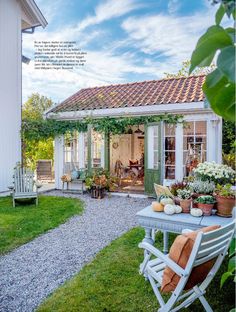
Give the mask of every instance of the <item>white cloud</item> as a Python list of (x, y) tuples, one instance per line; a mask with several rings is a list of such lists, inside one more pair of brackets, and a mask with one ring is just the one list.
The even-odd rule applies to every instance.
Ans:
[(160, 14), (142, 17), (131, 17), (126, 19), (122, 24), (123, 29), (127, 32), (129, 39), (133, 41), (133, 45), (147, 55), (151, 56), (154, 55), (159, 55), (159, 64), (165, 62), (168, 71), (172, 72), (180, 67), (182, 62), (189, 59), (199, 37), (209, 26), (213, 24), (215, 9), (211, 7), (204, 13), (198, 13), (191, 16), (171, 16), (164, 14)]
[(81, 31), (90, 26), (95, 25), (113, 18), (119, 17), (132, 11), (140, 7), (140, 5), (134, 0), (107, 0), (105, 1), (100, 3), (95, 9), (95, 14), (87, 17), (78, 24), (78, 29)]
[(172, 14), (176, 13), (179, 9), (181, 5), (179, 0), (169, 0), (168, 5), (168, 11), (171, 15)]

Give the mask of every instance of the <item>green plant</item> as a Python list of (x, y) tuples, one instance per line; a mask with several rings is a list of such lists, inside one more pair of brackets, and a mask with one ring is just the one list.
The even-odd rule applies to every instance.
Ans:
[(24, 119), (22, 123), (22, 133), (25, 139), (30, 140), (38, 141), (44, 139), (53, 138), (57, 136), (63, 135), (68, 132), (72, 132), (76, 130), (80, 132), (85, 132), (88, 130), (88, 126), (91, 125), (95, 131), (102, 133), (109, 134), (119, 134), (126, 133), (127, 129), (131, 126), (137, 126), (143, 124), (145, 125), (151, 122), (158, 122), (162, 121), (166, 123), (176, 124), (183, 122), (183, 115), (162, 114), (164, 115), (150, 116), (130, 117), (116, 118), (112, 118), (108, 117), (97, 119), (88, 118), (81, 121), (61, 121), (49, 119), (47, 120), (36, 120)]
[(89, 190), (93, 187), (98, 187), (107, 189), (108, 191), (113, 190), (116, 186), (117, 178), (113, 176), (111, 176), (109, 172), (105, 170), (101, 169), (95, 169), (92, 174), (87, 176), (87, 177), (85, 180), (85, 184), (88, 190)]
[(226, 165), (219, 164), (212, 161), (213, 162), (209, 162), (199, 163), (197, 167), (197, 168), (194, 169), (194, 174), (197, 179), (200, 179), (204, 181), (213, 181), (217, 184), (225, 184), (234, 182), (235, 178), (235, 171), (230, 167)]
[(232, 239), (229, 250), (229, 254), (228, 259), (229, 257), (228, 263), (228, 267), (226, 272), (222, 275), (220, 283), (220, 287), (222, 288), (225, 283), (230, 277), (231, 281), (233, 277), (233, 281), (236, 282), (236, 278), (235, 274), (236, 268), (235, 266), (236, 262), (236, 253), (235, 244), (236, 238)]
[(221, 185), (218, 184), (215, 190), (215, 193), (220, 196), (225, 197), (235, 198), (235, 192), (232, 188), (232, 185), (231, 184)]
[(213, 196), (212, 196), (206, 195), (208, 196), (199, 196), (195, 201), (195, 202), (205, 204), (214, 204), (215, 202), (215, 200)]
[(202, 35), (198, 41), (195, 49), (192, 54), (191, 59), (190, 74), (198, 67), (205, 67), (211, 64), (216, 55), (217, 60), (216, 63), (217, 67), (213, 72), (207, 75), (206, 80), (203, 86), (203, 90), (209, 103), (213, 111), (227, 120), (235, 121), (235, 32), (234, 27), (229, 27), (225, 28), (220, 25), (225, 14), (235, 22), (235, 4), (234, 0), (222, 0), (220, 1), (214, 0), (212, 4), (220, 3), (220, 6), (215, 16), (215, 25), (214, 25), (207, 29), (206, 33)]
[(179, 189), (178, 191), (177, 189), (177, 194), (178, 198), (180, 198), (182, 200), (186, 200), (191, 198), (192, 193), (190, 189)]
[(236, 170), (236, 154), (233, 152), (229, 154), (224, 154), (223, 152), (223, 163), (235, 170)]
[(189, 186), (193, 193), (202, 194), (212, 194), (214, 192), (215, 188), (215, 183), (211, 181), (203, 181), (199, 179), (197, 179), (190, 183)]
[(170, 189), (171, 193), (175, 196), (177, 196), (177, 191), (180, 189), (185, 189), (187, 186), (188, 185), (187, 182), (183, 181), (178, 181), (175, 183), (171, 184)]

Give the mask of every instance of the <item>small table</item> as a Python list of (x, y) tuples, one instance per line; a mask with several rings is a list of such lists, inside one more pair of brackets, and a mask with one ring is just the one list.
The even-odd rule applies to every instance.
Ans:
[(161, 230), (163, 233), (163, 246), (164, 244), (163, 252), (168, 253), (168, 232), (177, 233), (181, 233), (183, 229), (197, 230), (203, 227), (214, 225), (219, 225), (224, 226), (234, 220), (234, 217), (229, 218), (225, 218), (214, 215), (210, 216), (194, 217), (190, 214), (186, 213), (182, 213), (178, 214), (168, 215), (163, 212), (153, 212), (151, 205), (139, 211), (136, 215), (138, 220), (139, 225), (144, 228), (145, 232), (145, 236), (142, 242), (147, 242), (154, 245), (154, 236), (153, 234), (155, 230)]
[[(69, 189), (69, 184), (72, 183), (80, 184), (81, 185), (81, 195), (82, 194), (84, 193), (84, 189), (83, 185), (85, 181), (84, 179), (74, 179), (76, 180), (68, 181), (63, 182), (63, 186), (62, 188), (63, 192), (65, 191), (76, 192), (80, 191), (80, 190), (76, 189)], [(66, 191), (65, 188), (65, 183), (66, 185)]]

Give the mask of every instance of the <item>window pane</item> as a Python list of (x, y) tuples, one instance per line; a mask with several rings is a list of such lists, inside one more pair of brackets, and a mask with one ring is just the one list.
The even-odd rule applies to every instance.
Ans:
[(166, 138), (165, 139), (165, 150), (175, 150), (175, 137), (168, 137)]
[(99, 132), (92, 131), (92, 167), (96, 168), (102, 166), (102, 150), (104, 146), (103, 138), (102, 134), (98, 133)]
[(158, 151), (155, 151), (154, 154), (154, 168), (158, 168)]
[(78, 138), (78, 133), (79, 132), (75, 131), (72, 133), (66, 133), (64, 136), (64, 173), (68, 173), (71, 172), (71, 171), (79, 168), (79, 160), (78, 149), (79, 145)]
[(176, 149), (175, 142), (175, 136), (176, 126), (174, 125), (169, 124), (165, 124), (165, 149), (164, 153), (165, 163), (165, 171), (164, 173), (165, 179), (175, 179), (175, 147)]
[(184, 175), (187, 176), (191, 174), (192, 174), (192, 170), (201, 162), (207, 161), (206, 160), (207, 137), (207, 126), (206, 121), (197, 121), (189, 123), (188, 123), (186, 128), (184, 130), (184, 134), (189, 136), (184, 136), (183, 141), (183, 149), (184, 149), (183, 153)]
[(194, 122), (188, 122), (184, 124), (184, 128), (183, 131), (184, 135), (194, 135)]
[(165, 163), (166, 165), (170, 165), (174, 166), (175, 164), (175, 152), (165, 152)]
[(175, 132), (176, 126), (172, 124), (165, 124), (165, 136), (175, 136)]
[(158, 136), (158, 126), (153, 126), (153, 130), (154, 136)]
[(195, 124), (195, 135), (206, 135), (206, 121), (196, 121)]

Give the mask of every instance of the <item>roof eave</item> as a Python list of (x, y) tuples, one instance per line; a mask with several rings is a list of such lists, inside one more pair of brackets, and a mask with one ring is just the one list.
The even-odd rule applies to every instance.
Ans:
[(62, 112), (56, 113), (48, 111), (45, 115), (46, 119), (67, 120), (77, 120), (82, 119), (87, 117), (98, 118), (108, 117), (107, 116), (116, 118), (117, 117), (134, 116), (155, 115), (167, 113), (178, 114), (182, 114), (191, 112), (212, 112), (212, 110), (206, 107), (204, 101), (199, 102), (183, 103), (178, 103), (162, 104), (141, 106), (103, 109), (86, 110), (78, 111)]
[(25, 7), (26, 9), (35, 20), (35, 23), (33, 23), (28, 27), (21, 30), (25, 30), (29, 28), (41, 26), (44, 28), (46, 27), (48, 23), (47, 21), (38, 7), (34, 0), (20, 0), (20, 2), (23, 10)]

